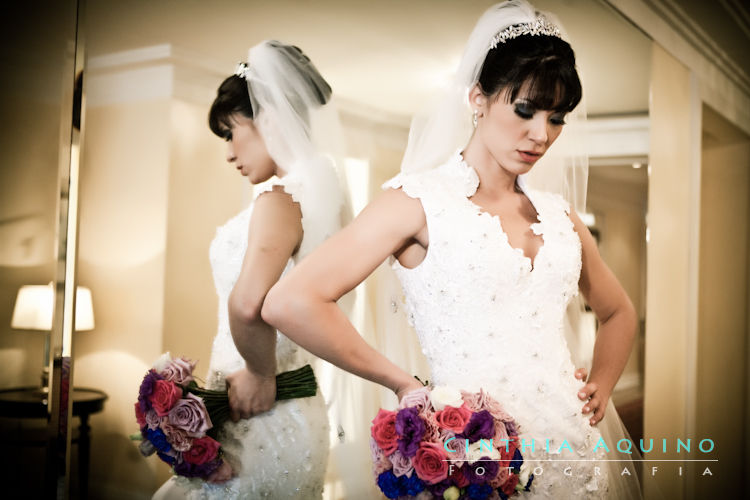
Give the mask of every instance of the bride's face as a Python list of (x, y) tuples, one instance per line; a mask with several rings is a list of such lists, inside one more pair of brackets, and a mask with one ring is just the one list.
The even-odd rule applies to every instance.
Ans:
[(473, 92), (472, 98), (478, 106), (479, 116), (476, 132), (486, 148), (499, 165), (509, 171), (519, 175), (528, 172), (544, 154), (561, 133), (564, 125), (565, 112), (550, 110), (538, 109), (529, 98), (526, 89), (522, 87), (514, 101), (508, 103), (507, 88), (501, 91), (498, 97), (486, 97), (479, 91), (477, 95)]
[(252, 184), (257, 184), (267, 180), (277, 173), (277, 166), (269, 154), (262, 137), (252, 119), (239, 114), (234, 114), (231, 121), (232, 125), (226, 137), (227, 145), (226, 158), (228, 162), (233, 163), (242, 176), (246, 176)]

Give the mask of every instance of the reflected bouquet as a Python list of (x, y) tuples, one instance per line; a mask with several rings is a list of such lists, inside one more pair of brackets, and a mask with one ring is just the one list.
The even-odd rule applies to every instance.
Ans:
[[(133, 439), (142, 440), (139, 449), (145, 457), (155, 453), (165, 462), (169, 464), (176, 475), (206, 479), (223, 464), (221, 446), (217, 439), (217, 431), (229, 417), (230, 409), (227, 391), (211, 390), (199, 387), (192, 373), (196, 363), (183, 357), (173, 358), (165, 352), (146, 374), (141, 383), (135, 409), (135, 414), (141, 433), (133, 435)], [(299, 369), (276, 375), (276, 400), (315, 396), (317, 387), (312, 367), (306, 365)]]
[(382, 492), (389, 498), (405, 497), (459, 499), (506, 499), (517, 491), (529, 491), (534, 475), (529, 473), (518, 446), (517, 425), (497, 401), (481, 390), (476, 394), (443, 386), (432, 388), (425, 387), (407, 393), (402, 399), (396, 412), (380, 409), (372, 423), (370, 443), (375, 479)]

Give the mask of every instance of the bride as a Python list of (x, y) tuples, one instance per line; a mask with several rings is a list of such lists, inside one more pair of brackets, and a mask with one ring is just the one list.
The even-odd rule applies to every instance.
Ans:
[(260, 312), (266, 293), (280, 276), (340, 227), (342, 196), (333, 163), (319, 144), (332, 138), (334, 117), (325, 122), (332, 90), (300, 48), (267, 40), (250, 49), (248, 63), (240, 63), (237, 72), (222, 83), (209, 113), (210, 130), (227, 142), (227, 160), (253, 185), (269, 180), (251, 205), (218, 229), (209, 251), (219, 302), (219, 324), (212, 351), (208, 379), (209, 389), (228, 389), (232, 416), (219, 433), (226, 465), (213, 474), (209, 482), (173, 477), (158, 490), (153, 498), (301, 498), (321, 498), (329, 446), (329, 429), (325, 404), (318, 390), (317, 396), (275, 402), (275, 374), (311, 364), (314, 358), (262, 320)]
[[(594, 239), (576, 212), (575, 174), (583, 170), (571, 164), (541, 162), (583, 97), (573, 51), (556, 26), (523, 0), (514, 0), (489, 8), (473, 31), (453, 82), (434, 111), (414, 121), (401, 173), (384, 186), (388, 189), (341, 232), (331, 238), (270, 290), (261, 316), (311, 352), (355, 374), (392, 389), (399, 398), (422, 385), (362, 340), (335, 302), (364, 279), (388, 256), (396, 257), (393, 267), (404, 288), (408, 316), (430, 365), (432, 383), (473, 391), (483, 389), (496, 398), (519, 425), (519, 435), (529, 446), (522, 450), (526, 461), (536, 467), (532, 489), (523, 498), (640, 498), (636, 469), (628, 457), (604, 452), (602, 441), (611, 449), (624, 432), (609, 397), (626, 363), (636, 331), (636, 313), (623, 288), (600, 257)], [(564, 335), (567, 306), (581, 292), (599, 319), (591, 369), (585, 384), (576, 380), (570, 345)], [(629, 475), (619, 473), (628, 464)], [(531, 186), (555, 186), (542, 190)]]

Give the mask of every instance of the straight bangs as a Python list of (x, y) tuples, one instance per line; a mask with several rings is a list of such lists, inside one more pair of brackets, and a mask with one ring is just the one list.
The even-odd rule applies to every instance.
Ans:
[(213, 102), (209, 111), (208, 120), (208, 124), (211, 131), (216, 135), (222, 138), (227, 138), (228, 133), (232, 128), (234, 116), (238, 114), (245, 116), (252, 119), (254, 115), (248, 92), (247, 81), (233, 74), (222, 83), (217, 92), (217, 96)]
[(549, 110), (557, 112), (570, 112), (578, 105), (582, 97), (582, 89), (579, 77), (574, 67), (556, 57), (547, 57), (534, 66), (529, 65), (521, 69), (508, 87), (510, 91), (506, 95), (511, 103), (516, 99), (521, 91), (525, 91), (524, 98), (529, 101), (536, 109)]

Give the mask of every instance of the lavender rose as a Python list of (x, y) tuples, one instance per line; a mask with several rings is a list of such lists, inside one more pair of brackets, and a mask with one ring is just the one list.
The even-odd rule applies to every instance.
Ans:
[(164, 379), (180, 385), (184, 385), (194, 380), (192, 373), (196, 363), (189, 360), (183, 357), (171, 360), (160, 373), (164, 378)]
[(398, 477), (406, 475), (410, 477), (414, 469), (410, 459), (404, 456), (400, 451), (396, 450), (389, 458), (392, 464), (393, 474)]
[(424, 414), (431, 407), (430, 389), (427, 387), (423, 387), (411, 391), (402, 397), (399, 407), (401, 409), (412, 407), (416, 407), (420, 414)]
[(414, 457), (419, 448), (421, 440), (425, 432), (425, 425), (418, 413), (417, 408), (406, 408), (398, 411), (396, 418), (395, 427), (396, 433), (400, 436), (398, 439), (398, 450), (406, 457)]
[(201, 398), (194, 395), (195, 394), (188, 393), (185, 398), (180, 399), (168, 413), (168, 419), (170, 424), (184, 430), (191, 437), (200, 438), (204, 436), (206, 431), (212, 427), (212, 423), (209, 416), (206, 408)]
[(493, 437), (495, 432), (494, 419), (488, 410), (483, 410), (473, 414), (471, 418), (464, 428), (463, 432), (455, 436), (468, 439), (471, 444), (481, 439), (489, 439)]
[(161, 421), (161, 417), (158, 416), (155, 410), (149, 409), (145, 414), (145, 419), (147, 427), (151, 430), (155, 430), (159, 428)]
[(173, 425), (168, 421), (168, 417), (163, 417), (161, 423), (161, 427), (167, 439), (175, 450), (182, 452), (186, 452), (192, 447), (193, 439), (188, 435), (186, 431)]

